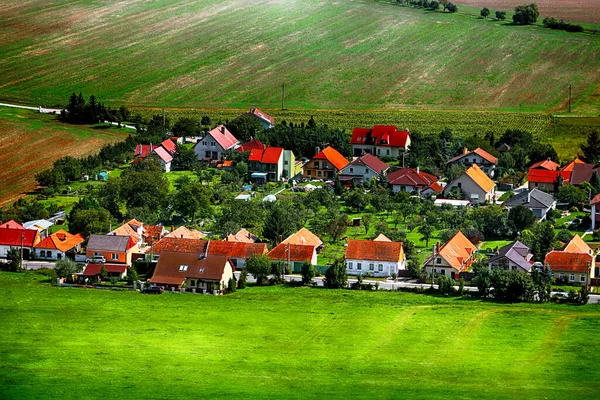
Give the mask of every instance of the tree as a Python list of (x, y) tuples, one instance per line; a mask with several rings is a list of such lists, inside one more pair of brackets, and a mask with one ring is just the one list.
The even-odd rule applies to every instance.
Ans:
[(10, 248), (7, 253), (7, 260), (9, 261), (7, 270), (13, 272), (17, 272), (21, 270), (22, 266), (22, 262), (20, 254), (20, 249), (17, 247), (10, 247)]
[(487, 7), (483, 7), (480, 12), (481, 18), (482, 16), (485, 20), (490, 15), (490, 11)]
[(430, 246), (429, 245), (428, 243), (432, 236), (434, 230), (433, 226), (432, 226), (425, 221), (419, 226), (418, 231), (422, 236), (421, 238), (426, 241), (426, 247)]
[(525, 301), (530, 302), (534, 300), (535, 288), (533, 280), (529, 274), (525, 274), (512, 270), (508, 271), (503, 269), (496, 269), (492, 272), (491, 279), (491, 284), (493, 288), (492, 293), (495, 299), (502, 301), (515, 302), (520, 302)]
[(102, 264), (99, 275), (100, 275), (100, 279), (103, 280), (108, 276), (108, 272), (104, 264)]
[(265, 221), (263, 228), (263, 236), (268, 239), (273, 243), (278, 241), (280, 237), (286, 238), (301, 227), (300, 214), (297, 206), (294, 203), (281, 200), (274, 203)]
[(55, 270), (58, 277), (63, 278), (69, 278), (73, 275), (81, 271), (80, 266), (73, 261), (68, 259), (63, 259), (56, 262)]
[(474, 280), (476, 285), (478, 289), (478, 292), (481, 297), (488, 297), (490, 293), (491, 285), (491, 272), (487, 263), (480, 260), (472, 264), (472, 269), (476, 276)]
[(345, 233), (347, 230), (348, 223), (348, 219), (346, 215), (342, 215), (337, 218), (333, 220), (326, 226), (325, 230), (329, 235), (331, 239), (332, 243), (336, 243)]
[(574, 185), (569, 184), (565, 184), (560, 186), (557, 197), (557, 201), (564, 203), (569, 203), (570, 206), (580, 206), (585, 203), (587, 203), (588, 197), (588, 193), (580, 188)]
[(313, 279), (316, 275), (316, 271), (313, 265), (308, 261), (306, 261), (303, 265), (301, 270), (302, 280), (303, 285), (307, 285), (311, 283)]
[(360, 212), (366, 207), (367, 203), (367, 199), (365, 195), (361, 190), (355, 189), (344, 194), (343, 199), (346, 205), (351, 208), (356, 212)]
[(79, 233), (86, 237), (92, 234), (104, 234), (108, 232), (111, 221), (110, 214), (107, 210), (101, 208), (95, 209), (72, 210), (68, 219), (70, 232), (75, 233)]
[(182, 117), (174, 124), (172, 128), (172, 132), (173, 136), (182, 137), (188, 137), (195, 136), (199, 134), (199, 121), (192, 118), (186, 117)]
[(261, 122), (256, 118), (249, 115), (245, 115), (234, 119), (227, 123), (227, 129), (241, 142), (245, 142), (258, 135), (263, 129)]
[(449, 2), (446, 8), (450, 13), (456, 13), (458, 11), (458, 7), (453, 3)]
[(582, 152), (581, 157), (586, 163), (596, 164), (600, 162), (600, 138), (599, 134), (597, 130), (592, 130), (588, 135), (586, 143), (581, 145), (581, 150)]
[(508, 219), (513, 225), (518, 232), (520, 232), (531, 227), (535, 222), (535, 217), (532, 211), (528, 208), (522, 205), (518, 205), (510, 210), (508, 215)]
[(199, 182), (190, 182), (181, 187), (174, 195), (174, 207), (183, 217), (190, 217), (192, 222), (195, 220), (196, 215), (199, 215), (202, 219), (212, 215), (211, 194), (209, 190)]
[(129, 269), (127, 273), (127, 280), (128, 284), (132, 285), (133, 283), (138, 281), (139, 280), (139, 276), (136, 268), (132, 265)]
[(369, 230), (373, 219), (372, 215), (366, 214), (362, 216), (361, 221), (365, 229), (365, 235), (368, 235)]
[(535, 259), (539, 260), (543, 260), (548, 252), (558, 246), (554, 226), (548, 221), (543, 221), (534, 225), (530, 232), (527, 230), (522, 233), (522, 242), (530, 247)]
[(162, 171), (161, 165), (152, 160), (146, 160), (140, 163), (137, 163), (123, 173), (121, 177), (122, 184), (121, 187), (121, 196), (125, 202), (128, 208), (141, 207), (147, 207), (153, 210), (160, 210), (165, 201), (169, 192), (169, 183)]
[(454, 280), (444, 275), (440, 275), (438, 278), (438, 289), (440, 294), (444, 296), (446, 296), (453, 295), (455, 290), (454, 289)]
[(496, 19), (501, 20), (505, 20), (506, 18), (506, 12), (504, 11), (496, 11), (495, 13)]
[(334, 182), (334, 191), (335, 195), (339, 196), (343, 194), (344, 189), (343, 185), (342, 185), (338, 175), (336, 174)]
[(258, 285), (262, 285), (267, 282), (268, 275), (271, 273), (271, 259), (265, 254), (258, 255), (253, 255), (247, 259), (246, 266), (246, 270), (254, 276), (256, 280)]
[(324, 286), (328, 288), (333, 289), (346, 288), (348, 281), (346, 273), (346, 267), (342, 259), (336, 259), (332, 265), (328, 269), (325, 274), (324, 282)]
[(537, 4), (533, 3), (528, 5), (522, 5), (515, 7), (515, 12), (513, 16), (513, 23), (519, 25), (527, 25), (534, 24), (539, 16), (539, 12), (538, 9)]
[(240, 275), (240, 277), (238, 283), (238, 289), (245, 289), (247, 284), (247, 273), (248, 275), (247, 269), (243, 269)]

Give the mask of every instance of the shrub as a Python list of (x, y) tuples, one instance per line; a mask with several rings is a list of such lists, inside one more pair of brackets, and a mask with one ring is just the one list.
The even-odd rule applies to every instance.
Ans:
[(302, 284), (307, 285), (311, 283), (316, 274), (316, 271), (314, 267), (311, 263), (307, 261), (303, 264), (301, 272), (302, 278)]
[(241, 273), (238, 283), (238, 289), (245, 289), (247, 284), (247, 271), (245, 268)]
[(442, 275), (438, 277), (438, 290), (440, 294), (446, 296), (453, 295), (454, 293), (454, 280), (444, 275)]
[(342, 259), (338, 259), (334, 261), (333, 265), (329, 267), (325, 274), (324, 285), (328, 288), (346, 288), (348, 283), (346, 272), (346, 267)]

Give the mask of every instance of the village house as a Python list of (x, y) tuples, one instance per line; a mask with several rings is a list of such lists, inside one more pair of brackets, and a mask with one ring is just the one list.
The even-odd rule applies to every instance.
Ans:
[(519, 193), (503, 203), (504, 206), (509, 210), (520, 205), (525, 207), (531, 210), (536, 218), (540, 220), (545, 220), (547, 213), (556, 208), (556, 201), (552, 195), (534, 188), (534, 189)]
[(488, 202), (493, 202), (495, 189), (496, 185), (475, 163), (456, 179), (448, 184), (444, 189), (444, 195), (447, 195), (453, 188), (457, 188), (461, 190), (467, 200), (474, 204)]
[(348, 275), (360, 275), (367, 274), (377, 277), (387, 277), (398, 274), (398, 271), (406, 269), (406, 259), (401, 242), (393, 242), (380, 239), (378, 240), (359, 240), (349, 239), (345, 254), (345, 259)]
[(497, 250), (489, 259), (488, 264), (491, 270), (492, 269), (515, 270), (522, 273), (530, 273), (533, 265), (533, 256), (528, 247), (519, 241), (515, 241)]
[(149, 157), (159, 162), (164, 172), (170, 172), (173, 158), (176, 153), (176, 145), (171, 139), (167, 139), (159, 145), (147, 144), (137, 144), (134, 153), (134, 160), (131, 162), (140, 162)]
[(163, 252), (157, 264), (152, 277), (149, 282), (153, 284), (178, 290), (184, 286), (189, 290), (216, 294), (221, 293), (228, 288), (230, 280), (233, 276), (234, 269), (229, 261), (227, 256), (211, 256), (207, 257), (203, 254), (199, 254), (183, 252)]
[(136, 243), (131, 236), (105, 235), (92, 234), (89, 239), (86, 249), (86, 256), (89, 260), (95, 257), (103, 256), (107, 263), (114, 263), (131, 265), (132, 259), (132, 254), (139, 251)]
[(67, 258), (74, 259), (76, 254), (81, 251), (81, 245), (85, 240), (83, 236), (79, 234), (73, 235), (66, 231), (61, 229), (45, 238), (36, 245), (35, 246), (35, 255), (37, 259), (55, 260), (59, 260)]
[(292, 151), (277, 147), (266, 147), (263, 149), (251, 149), (248, 161), (248, 170), (252, 181), (264, 183), (269, 182), (277, 182), (284, 178), (290, 178), (294, 176), (295, 158)]
[(376, 125), (372, 128), (354, 128), (352, 134), (350, 142), (351, 142), (353, 154), (355, 156), (361, 156), (368, 153), (381, 157), (389, 157), (398, 158), (409, 149), (411, 140), (408, 130), (399, 132), (395, 126), (386, 126)]
[(436, 176), (423, 172), (418, 168), (414, 169), (410, 168), (402, 168), (387, 174), (387, 180), (394, 193), (401, 192), (415, 193), (420, 196), (429, 196), (436, 195), (442, 192), (443, 188), (438, 184), (438, 180)]
[(227, 256), (233, 266), (236, 270), (245, 268), (247, 259), (254, 255), (267, 254), (268, 250), (267, 245), (263, 243), (257, 243), (235, 242), (211, 240), (208, 244), (206, 250), (207, 257), (217, 256), (220, 255)]
[(176, 229), (172, 229), (171, 232), (165, 234), (164, 237), (173, 238), (182, 238), (201, 239), (207, 236), (203, 233), (197, 230), (191, 230), (185, 227), (186, 226), (182, 226)]
[(249, 152), (255, 149), (263, 150), (267, 147), (265, 145), (257, 139), (253, 137), (249, 140), (249, 141), (242, 144), (236, 149), (239, 152)]
[(427, 258), (424, 264), (424, 269), (429, 275), (436, 274), (448, 276), (454, 279), (459, 277), (459, 274), (468, 270), (475, 258), (477, 247), (466, 238), (463, 233), (459, 231), (447, 242), (440, 247), (438, 242), (433, 246), (433, 254)]
[(317, 256), (316, 247), (313, 245), (306, 245), (287, 243), (282, 242), (275, 247), (266, 255), (274, 262), (289, 266), (292, 273), (300, 273), (303, 265), (307, 262), (309, 262), (313, 265), (317, 265)]
[[(0, 257), (6, 258), (11, 248), (23, 249), (23, 259), (30, 259), (32, 254), (35, 252), (35, 247), (41, 240), (40, 234), (37, 230), (33, 229), (7, 228), (0, 228)], [(5, 223), (3, 226), (18, 226), (15, 224)]]
[(24, 229), (33, 229), (39, 232), (42, 239), (46, 238), (49, 234), (49, 228), (55, 224), (50, 221), (43, 219), (36, 220), (30, 221), (23, 223)]
[(244, 117), (248, 116), (257, 119), (261, 123), (263, 130), (272, 128), (275, 124), (274, 118), (265, 113), (257, 108), (251, 108), (248, 113), (243, 114), (239, 117)]
[(241, 228), (237, 233), (228, 235), (225, 240), (227, 241), (234, 242), (256, 243), (259, 239), (258, 237), (250, 232), (244, 228)]
[(144, 229), (143, 223), (138, 221), (134, 219), (132, 219), (106, 234), (109, 235), (124, 236), (128, 236), (132, 238), (136, 245), (143, 244), (144, 234), (145, 230)]
[(466, 166), (467, 168), (474, 164), (478, 165), (489, 177), (494, 178), (496, 166), (498, 162), (497, 158), (486, 151), (480, 148), (470, 151), (466, 148), (463, 148), (463, 152), (459, 155), (447, 161), (446, 165), (456, 165), (461, 164)]
[(235, 150), (239, 144), (239, 141), (227, 129), (224, 125), (220, 125), (207, 133), (207, 134), (202, 140), (198, 141), (194, 147), (194, 150), (198, 160), (216, 160), (221, 159), (226, 150)]
[(27, 229), (22, 225), (13, 220), (10, 220), (6, 222), (0, 224), (0, 228), (11, 229)]
[(583, 285), (589, 285), (590, 279), (596, 277), (595, 262), (596, 255), (592, 249), (586, 244), (580, 236), (576, 234), (564, 247), (561, 251), (552, 250), (545, 256), (545, 265), (549, 266), (557, 280), (567, 283), (577, 283)]
[(367, 182), (380, 177), (388, 171), (389, 166), (371, 154), (368, 153), (355, 159), (342, 169), (341, 169), (339, 178), (342, 183), (350, 183), (352, 180), (356, 184)]
[(339, 173), (339, 172), (350, 163), (345, 157), (332, 147), (329, 146), (321, 151), (320, 151), (308, 162), (303, 167), (303, 177), (311, 179), (333, 179), (335, 175)]
[(317, 253), (321, 251), (323, 247), (323, 243), (321, 239), (316, 235), (307, 229), (303, 227), (297, 232), (291, 235), (281, 242), (282, 243), (286, 244), (309, 245), (314, 246)]
[(600, 177), (600, 164), (595, 164), (585, 163), (577, 158), (572, 170), (569, 182), (574, 185), (580, 185), (585, 182), (590, 182), (594, 173), (598, 174)]
[(106, 273), (106, 278), (111, 278), (124, 279), (127, 275), (128, 270), (129, 266), (126, 264), (96, 263), (88, 263), (82, 272), (81, 276), (85, 279), (95, 281), (102, 277), (101, 276), (103, 267)]
[(569, 183), (571, 175), (574, 165), (569, 164), (564, 169), (560, 169), (560, 165), (550, 159), (549, 159), (532, 164), (528, 171), (528, 186), (529, 190), (536, 188), (543, 191), (552, 192), (558, 191), (559, 184), (560, 180), (564, 183)]

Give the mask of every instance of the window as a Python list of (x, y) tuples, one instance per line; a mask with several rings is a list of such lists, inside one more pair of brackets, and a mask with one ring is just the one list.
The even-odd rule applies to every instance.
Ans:
[(47, 255), (46, 256), (47, 258), (51, 258), (52, 256), (52, 252), (51, 251), (47, 251)]
[(187, 271), (188, 267), (188, 265), (182, 264), (181, 264), (179, 268), (179, 271), (182, 272)]
[(380, 155), (380, 149), (377, 149), (377, 155)]
[(94, 252), (94, 256), (102, 256), (102, 253), (98, 252)]
[(204, 272), (204, 268), (203, 267), (199, 269), (199, 273), (203, 273)]
[(190, 286), (193, 287), (196, 285), (196, 281), (195, 280), (191, 280), (190, 282)]
[(307, 173), (308, 176), (311, 176), (312, 175), (312, 171), (310, 170), (308, 170)]
[(323, 168), (325, 169), (329, 169), (328, 163), (326, 162), (323, 163)]
[(349, 170), (350, 174), (351, 173), (353, 172), (353, 168), (351, 167)]
[(445, 275), (445, 269), (440, 269), (440, 275), (446, 276)]
[(320, 176), (321, 176), (321, 171), (317, 171), (317, 175)]
[(111, 256), (111, 260), (117, 260), (119, 259), (119, 255), (116, 253), (112, 253)]
[(462, 189), (462, 184), (463, 183), (459, 182), (458, 181), (457, 186), (459, 189)]
[(442, 262), (442, 258), (440, 257), (439, 256), (436, 260), (437, 265), (438, 264), (441, 264)]
[(209, 158), (211, 157), (211, 151), (206, 151), (205, 154), (206, 157)]
[(559, 279), (562, 280), (564, 280), (565, 276), (564, 273), (560, 273), (559, 275)]
[(570, 274), (570, 278), (569, 280), (570, 282), (574, 282), (575, 280), (575, 274)]
[(45, 250), (41, 250), (40, 253), (40, 257), (45, 257)]
[(215, 142), (211, 142), (211, 147), (215, 147), (216, 143)]
[(386, 155), (390, 156), (389, 155), (390, 153), (389, 149), (386, 149)]
[(284, 161), (284, 165), (288, 165), (290, 163), (287, 161), (288, 160)]
[(536, 181), (535, 185), (536, 189), (538, 187), (538, 183)]
[(511, 269), (513, 270), (517, 270), (517, 267), (516, 266), (512, 266)]
[(378, 269), (380, 272), (383, 271), (383, 264), (379, 264), (378, 267)]
[(353, 268), (353, 264), (352, 262), (348, 262), (348, 263), (347, 265), (349, 270), (352, 270)]
[(357, 270), (361, 270), (362, 268), (362, 264), (361, 263), (357, 263)]
[(369, 264), (369, 269), (370, 271), (374, 271), (374, 264), (372, 263)]
[(365, 168), (365, 174), (367, 174), (368, 176), (369, 172), (368, 168)]
[(584, 282), (586, 281), (586, 277), (585, 274), (580, 274), (580, 282)]

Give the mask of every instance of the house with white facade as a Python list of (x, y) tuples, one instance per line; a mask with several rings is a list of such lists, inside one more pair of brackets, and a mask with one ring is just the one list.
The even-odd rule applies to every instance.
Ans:
[(474, 204), (494, 201), (496, 184), (482, 171), (477, 164), (474, 164), (456, 179), (448, 184), (444, 189), (444, 194), (446, 195), (454, 188), (458, 188), (464, 195), (465, 199)]
[(345, 261), (348, 275), (363, 275), (368, 274), (377, 277), (388, 277), (398, 273), (398, 271), (406, 269), (406, 259), (402, 244), (401, 242), (395, 242), (379, 240), (375, 241), (349, 239), (345, 255)]
[(222, 158), (223, 154), (226, 150), (235, 150), (239, 144), (239, 142), (224, 125), (220, 125), (208, 132), (206, 136), (196, 143), (194, 150), (198, 160), (217, 160)]
[(346, 166), (340, 170), (339, 180), (343, 183), (353, 181), (358, 184), (370, 181), (375, 178), (378, 178), (388, 170), (389, 166), (371, 154), (368, 153), (353, 160)]
[(409, 149), (411, 141), (408, 130), (402, 131), (398, 131), (395, 126), (388, 126), (376, 125), (372, 128), (354, 128), (351, 137), (351, 143), (354, 156), (361, 156), (367, 153), (380, 157), (389, 157), (398, 158)]
[(430, 275), (442, 275), (457, 279), (461, 273), (467, 271), (470, 267), (475, 258), (477, 247), (459, 230), (451, 239), (441, 246), (437, 242), (433, 248), (433, 252), (431, 256), (427, 258), (424, 264), (424, 270)]
[(66, 231), (61, 229), (45, 238), (40, 242), (34, 246), (36, 258), (47, 260), (60, 260), (68, 257), (74, 259), (76, 254), (81, 251), (81, 246), (85, 239), (82, 235), (79, 234), (73, 235)]
[(474, 164), (478, 165), (489, 177), (494, 178), (496, 166), (498, 162), (497, 158), (486, 151), (480, 148), (470, 151), (466, 147), (461, 154), (451, 159), (447, 163), (447, 165), (455, 165), (462, 164), (468, 167)]
[(534, 189), (525, 191), (514, 196), (502, 204), (510, 210), (520, 205), (531, 210), (536, 218), (543, 220), (546, 218), (547, 213), (556, 208), (556, 201), (552, 195), (535, 188)]
[(489, 259), (488, 264), (491, 270), (492, 269), (515, 270), (522, 273), (530, 273), (533, 266), (533, 256), (528, 247), (519, 241), (515, 241), (497, 250)]
[(407, 192), (412, 194), (416, 194), (420, 196), (429, 196), (436, 195), (442, 192), (443, 188), (438, 183), (438, 178), (434, 175), (422, 171), (418, 168), (401, 168), (401, 169), (388, 173), (387, 176), (388, 185), (391, 187), (393, 192)]

